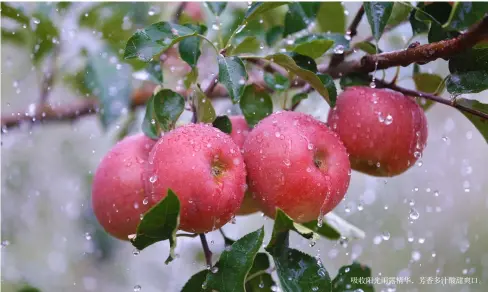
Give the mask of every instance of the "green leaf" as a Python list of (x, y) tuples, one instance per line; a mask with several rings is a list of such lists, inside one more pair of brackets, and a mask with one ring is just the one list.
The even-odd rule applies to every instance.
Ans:
[(265, 35), (266, 42), (269, 47), (273, 46), (279, 39), (281, 39), (284, 32), (284, 27), (279, 25), (273, 27), (266, 32), (266, 37)]
[(393, 9), (393, 2), (364, 2), (363, 4), (367, 18), (371, 28), (372, 33), (377, 42), (379, 41), (388, 21)]
[(319, 225), (317, 220), (301, 224), (318, 234), (327, 238), (331, 240), (335, 240), (340, 239), (341, 235), (337, 230), (325, 222), (320, 223)]
[[(315, 73), (311, 71), (299, 66), (298, 64), (303, 65), (308, 65), (308, 69), (316, 65), (312, 58), (295, 54), (291, 56), (284, 54), (275, 54), (266, 57), (266, 59), (271, 61), (281, 66), (307, 82), (329, 103), (330, 103), (327, 89)], [(308, 64), (303, 64), (302, 60), (308, 60), (304, 63), (310, 63)]]
[(322, 32), (330, 32), (344, 34), (346, 33), (346, 16), (344, 12), (344, 6), (339, 2), (321, 2), (320, 7), (317, 14), (317, 20), (318, 26)]
[(426, 22), (420, 20), (416, 18), (417, 12), (418, 11), (425, 13), (423, 10), (425, 6), (424, 2), (419, 2), (416, 7), (416, 9), (412, 9), (411, 13), (410, 14), (409, 19), (412, 29), (413, 35), (424, 33), (429, 31), (429, 24)]
[[(450, 4), (446, 2), (435, 2), (428, 5), (418, 7), (422, 7), (422, 9), (417, 9), (415, 13), (415, 18), (418, 20), (430, 25), (430, 29), (428, 31), (428, 39), (430, 43), (439, 41), (457, 36), (458, 32), (451, 32), (443, 28), (443, 24), (447, 21), (451, 12), (452, 8)], [(426, 28), (421, 26), (420, 26), (420, 28)]]
[(482, 47), (480, 48), (476, 48), (470, 49), (450, 59), (449, 64), (449, 69), (451, 73), (447, 80), (447, 90), (452, 94), (477, 93), (488, 89), (488, 47)]
[[(333, 41), (333, 47), (334, 53), (338, 53), (341, 51), (343, 52), (344, 50), (349, 49), (350, 41), (346, 39), (344, 35), (343, 34), (333, 33), (321, 33), (317, 34), (313, 33), (315, 34), (310, 34), (296, 39), (295, 42), (295, 46), (296, 46), (300, 44), (307, 43), (317, 40), (328, 40)], [(328, 47), (331, 48), (332, 46)]]
[(213, 121), (213, 125), (214, 127), (219, 129), (223, 132), (229, 134), (232, 132), (232, 124), (228, 116), (224, 115), (223, 116), (219, 116)]
[(198, 122), (207, 123), (211, 123), (215, 120), (216, 116), (215, 111), (212, 105), (211, 100), (208, 99), (202, 91), (199, 86), (193, 86), (193, 91), (192, 98), (196, 109), (197, 119)]
[(353, 264), (346, 266), (340, 268), (337, 276), (333, 279), (332, 284), (333, 291), (339, 291), (350, 292), (357, 291), (370, 292), (374, 292), (374, 286), (371, 284), (365, 284), (366, 281), (358, 281), (358, 279), (367, 279), (372, 277), (371, 270), (369, 267), (360, 264), (355, 261)]
[(160, 63), (159, 61), (149, 61), (145, 69), (146, 72), (148, 73), (149, 79), (150, 80), (155, 83), (158, 84), (162, 84), (163, 82), (163, 75)]
[(118, 70), (115, 63), (112, 63), (106, 53), (100, 54), (93, 54), (89, 56), (87, 64), (87, 69), (85, 77), (85, 83), (90, 92), (99, 99), (101, 106), (101, 112), (100, 110), (102, 124), (106, 128), (120, 117), (123, 111), (129, 108), (132, 91), (132, 70), (130, 66), (126, 64), (122, 64)]
[(321, 57), (327, 51), (331, 48), (334, 43), (334, 41), (333, 40), (321, 39), (316, 39), (308, 42), (304, 42), (296, 45), (293, 49), (293, 51), (299, 54), (304, 55), (310, 57), (314, 59)]
[(289, 9), (285, 16), (285, 21), (283, 37), (304, 29), (312, 22), (314, 21), (317, 15), (318, 10), (320, 3), (318, 2), (293, 2), (288, 4)]
[(176, 122), (182, 113), (184, 109), (185, 100), (183, 96), (169, 89), (162, 89), (154, 95), (154, 115), (159, 126), (163, 131), (168, 131), (174, 128)]
[[(192, 36), (181, 40), (181, 41), (178, 47), (181, 58), (189, 65), (193, 68), (195, 68), (197, 64), (199, 58), (201, 54), (200, 48), (201, 42), (201, 38), (197, 36)], [(203, 25), (185, 24), (185, 26), (197, 32), (201, 35), (205, 34), (207, 30), (207, 27)]]
[[(461, 112), (469, 119), (482, 135), (487, 143), (488, 143), (488, 120), (479, 117), (463, 111)], [(488, 104), (484, 104), (479, 102), (479, 101), (474, 100), (470, 100), (461, 98), (462, 99), (457, 99), (456, 102), (457, 103), (466, 107), (480, 111), (484, 113), (488, 113)]]
[(277, 208), (275, 218), (272, 235), (270, 240), (268, 244), (265, 249), (273, 256), (277, 256), (280, 255), (282, 250), (287, 247), (287, 243), (290, 230), (297, 232), (298, 234), (307, 239), (317, 240), (318, 236), (313, 231), (302, 225), (294, 222), (288, 215), (281, 210), (282, 209)]
[(180, 215), (180, 202), (176, 194), (170, 189), (168, 189), (167, 197), (165, 197), (148, 211), (145, 213), (143, 218), (137, 228), (137, 232), (135, 237), (131, 239), (131, 242), (139, 251), (157, 242), (169, 239), (171, 248), (170, 255), (166, 261), (167, 264), (174, 258), (174, 249), (176, 246), (176, 232), (179, 227)]
[(195, 292), (204, 291), (203, 287), (206, 285), (205, 283), (207, 275), (210, 272), (207, 270), (203, 270), (193, 275), (186, 283), (182, 289), (181, 292)]
[(387, 25), (392, 27), (396, 26), (405, 21), (408, 20), (410, 14), (412, 10), (412, 7), (403, 3), (399, 2), (394, 2), (393, 9), (388, 21)]
[(205, 2), (205, 3), (213, 14), (216, 16), (219, 16), (227, 6), (227, 2)]
[(264, 80), (268, 87), (274, 90), (279, 92), (288, 90), (290, 86), (290, 82), (288, 78), (278, 73), (273, 74), (266, 72), (264, 75)]
[(225, 57), (219, 54), (217, 58), (219, 69), (219, 75), (218, 79), (226, 88), (233, 102), (235, 103), (239, 102), (239, 100), (243, 92), (248, 76), (244, 65), (241, 59), (235, 56), (231, 57)]
[(128, 40), (125, 48), (124, 57), (126, 59), (138, 58), (138, 59), (146, 62), (150, 60), (153, 56), (162, 52), (169, 48), (174, 44), (186, 38), (197, 35), (198, 32), (188, 27), (166, 22), (159, 22), (154, 24), (153, 24), (143, 30), (138, 31)]
[(184, 80), (184, 84), (187, 89), (191, 87), (191, 85), (197, 81), (198, 77), (198, 68), (196, 67), (194, 67), (186, 76)]
[(27, 44), (29, 40), (29, 36), (25, 31), (21, 30), (16, 30), (12, 31), (2, 28), (1, 30), (1, 34), (2, 42), (8, 42), (12, 43), (16, 45), (23, 46)]
[(248, 36), (243, 39), (240, 43), (228, 52), (228, 55), (236, 55), (248, 53), (254, 53), (258, 51), (259, 51), (261, 43), (260, 42), (255, 36)]
[(467, 72), (453, 73), (448, 76), (446, 83), (448, 92), (456, 95), (461, 94), (474, 93), (478, 93), (488, 89), (488, 70), (479, 70), (477, 71), (471, 71)]
[(253, 2), (245, 14), (243, 22), (244, 23), (248, 22), (255, 18), (261, 14), (267, 11), (278, 7), (286, 4), (289, 2)]
[(464, 30), (468, 28), (482, 19), (484, 15), (488, 12), (488, 2), (455, 2), (448, 21), (444, 26), (450, 29), (457, 30)]
[(34, 54), (33, 61), (34, 64), (38, 64), (44, 57), (52, 52), (59, 41), (59, 33), (57, 28), (49, 18), (44, 15), (40, 13), (34, 13), (33, 18), (38, 20), (39, 23), (35, 25), (35, 28), (33, 29), (35, 38), (34, 40), (33, 53)]
[(258, 123), (258, 122), (272, 113), (273, 107), (272, 100), (268, 93), (264, 92), (257, 92), (253, 85), (247, 85), (245, 89), (240, 100), (240, 107), (246, 120), (250, 127), (252, 127)]
[(317, 74), (317, 75), (322, 82), (325, 87), (327, 88), (329, 96), (330, 103), (330, 107), (334, 107), (336, 102), (337, 94), (337, 90), (333, 79), (330, 75), (326, 74)]
[(297, 93), (299, 94), (295, 94), (292, 99), (292, 106), (294, 106), (300, 102), (300, 101), (305, 99), (308, 98), (308, 94), (304, 93)]
[(214, 289), (221, 292), (245, 292), (245, 280), (253, 264), (255, 258), (263, 242), (264, 234), (264, 228), (262, 227), (256, 231), (248, 234), (238, 240), (230, 246), (230, 250), (225, 250), (221, 255), (219, 260), (215, 266), (219, 270), (215, 273), (209, 273), (207, 276), (207, 289)]
[[(435, 93), (439, 94), (443, 92), (444, 88), (444, 83), (443, 78), (438, 75), (426, 73), (417, 73), (412, 76), (417, 90), (424, 92), (431, 93)], [(425, 100), (425, 102), (421, 103), (421, 107), (425, 110), (429, 109), (434, 103), (430, 100)]]
[(246, 280), (245, 289), (246, 287), (246, 292), (272, 292), (272, 287), (276, 285), (270, 273), (266, 272), (270, 267), (270, 263), (268, 255), (265, 253), (257, 253), (255, 260)]
[(289, 248), (285, 248), (280, 255), (274, 256), (274, 260), (279, 280), (280, 280), (281, 286), (284, 292), (306, 292), (315, 291), (328, 292), (332, 291), (331, 286), (331, 280), (327, 271), (319, 260), (309, 255), (297, 250)]
[(141, 127), (144, 134), (148, 137), (154, 140), (158, 140), (160, 138), (161, 134), (161, 128), (159, 127), (159, 123), (157, 123), (155, 114), (154, 105), (154, 101), (155, 97), (156, 96), (152, 95), (146, 104), (146, 109), (144, 118)]
[(21, 24), (29, 25), (30, 21), (30, 18), (24, 14), (22, 10), (13, 7), (5, 2), (1, 2), (1, 16), (3, 17), (7, 17), (16, 21), (20, 23)]
[(373, 44), (369, 42), (360, 42), (353, 45), (357, 48), (369, 54), (383, 53), (382, 52), (379, 48), (377, 52), (377, 47)]
[(355, 86), (368, 86), (371, 82), (371, 78), (367, 75), (369, 74), (361, 73), (350, 73), (346, 75), (342, 77), (341, 76), (340, 83), (341, 89), (345, 89), (346, 87)]

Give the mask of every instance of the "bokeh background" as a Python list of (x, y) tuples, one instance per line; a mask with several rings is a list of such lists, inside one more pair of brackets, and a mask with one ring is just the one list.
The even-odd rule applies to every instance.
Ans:
[[(103, 129), (97, 115), (90, 115), (71, 122), (36, 125), (24, 124), (1, 134), (1, 289), (7, 292), (16, 291), (28, 284), (44, 291), (179, 291), (191, 275), (204, 268), (204, 259), (199, 239), (181, 238), (176, 249), (180, 257), (169, 265), (163, 264), (168, 252), (168, 243), (155, 244), (135, 256), (131, 244), (111, 238), (101, 230), (91, 211), (90, 190), (91, 178), (100, 160), (116, 141), (121, 126), (127, 117), (123, 117), (107, 130)], [(417, 164), (401, 176), (386, 179), (373, 177), (354, 172), (346, 198), (336, 209), (336, 213), (365, 231), (367, 238), (340, 243), (322, 239), (312, 247), (308, 241), (293, 235), (291, 245), (320, 258), (333, 278), (340, 267), (357, 260), (371, 267), (374, 276), (410, 276), (417, 284), (396, 286), (376, 286), (379, 291), (488, 291), (488, 184), (486, 168), (488, 154), (486, 142), (473, 125), (460, 112), (442, 105), (434, 105), (427, 113), (429, 128), (428, 146)], [(2, 40), (1, 47), (1, 116), (16, 112), (23, 112), (38, 101), (43, 71), (49, 64), (47, 60), (34, 67), (28, 49)], [(61, 47), (58, 58), (65, 73), (78, 67), (83, 61), (81, 49), (96, 49), (102, 41), (95, 29), (79, 26), (78, 20), (94, 3), (75, 3), (51, 20), (59, 27)], [(265, 224), (268, 239), (273, 221), (258, 214), (237, 218), (235, 224), (228, 224), (223, 228), (229, 237), (237, 238)], [(49, 101), (52, 105), (69, 104), (84, 97), (58, 77), (50, 92)], [(404, 49), (412, 34), (408, 22), (384, 36), (379, 46), (384, 50)], [(137, 3), (140, 10), (161, 20), (169, 20), (179, 3)], [(447, 286), (418, 284), (420, 277), (472, 277), (478, 279), (479, 284)], [(246, 9), (247, 3), (230, 3), (218, 21), (203, 7), (211, 38), (217, 35), (233, 9)], [(329, 107), (319, 96), (313, 94), (297, 108), (325, 121)], [(205, 51), (200, 63), (200, 79), (205, 80), (217, 70), (213, 54)], [(180, 84), (184, 71), (177, 68), (166, 68), (165, 83), (172, 88)], [(423, 71), (447, 76), (447, 62), (437, 61), (421, 67)], [(217, 255), (223, 251), (224, 243), (218, 231), (208, 234), (212, 251)], [(411, 66), (400, 70), (400, 85), (413, 87)], [(228, 100), (214, 100), (218, 113), (236, 112)], [(345, 2), (346, 16), (351, 20), (361, 3)], [(364, 17), (359, 28), (358, 39), (370, 36), (370, 29)], [(119, 28), (130, 35), (135, 29), (132, 18), (124, 19), (125, 27)], [(55, 4), (26, 3), (19, 5), (28, 11)], [(485, 92), (474, 97), (486, 103), (488, 99)], [(140, 131), (140, 122), (136, 122), (130, 133)], [(136, 111), (138, 121), (142, 119), (144, 108)], [(414, 39), (426, 43), (426, 36), (419, 36)], [(106, 18), (117, 8), (109, 6)], [(182, 118), (182, 123), (191, 116), (187, 113)], [(387, 76), (392, 76), (393, 70), (387, 70)], [(140, 85), (140, 81), (134, 80), (134, 86)]]

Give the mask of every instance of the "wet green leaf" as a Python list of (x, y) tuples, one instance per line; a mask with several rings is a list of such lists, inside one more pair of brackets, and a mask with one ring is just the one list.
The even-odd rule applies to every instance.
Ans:
[(331, 33), (315, 33), (307, 35), (306, 35), (295, 40), (295, 46), (305, 43), (311, 42), (317, 40), (326, 40), (333, 41), (333, 45), (328, 48), (332, 48), (336, 53), (342, 52), (345, 50), (349, 49), (350, 44), (349, 40), (347, 40), (343, 34)]
[(195, 108), (196, 108), (197, 120), (198, 122), (207, 123), (211, 123), (215, 120), (216, 116), (215, 111), (212, 105), (211, 100), (207, 98), (200, 88), (199, 86), (193, 85), (193, 91), (192, 96)]
[(255, 36), (247, 36), (241, 41), (231, 50), (228, 53), (228, 55), (236, 55), (248, 53), (254, 53), (258, 51), (259, 51), (261, 43)]
[(207, 275), (210, 272), (207, 270), (203, 270), (193, 275), (186, 283), (182, 289), (181, 292), (201, 292), (206, 291), (201, 287), (207, 285), (203, 283), (205, 283)]
[[(478, 117), (466, 112), (462, 112), (473, 124), (478, 130), (484, 138), (487, 143), (488, 143), (488, 120)], [(488, 114), (488, 104), (484, 104), (479, 102), (479, 101), (474, 100), (470, 100), (461, 98), (456, 100), (457, 103), (466, 107), (480, 111), (486, 114)]]
[[(443, 78), (438, 75), (434, 74), (424, 73), (416, 73), (412, 77), (415, 83), (416, 89), (423, 92), (432, 93), (437, 93), (439, 94), (443, 92), (445, 86), (444, 85)], [(433, 104), (433, 102), (429, 100), (426, 100), (422, 103), (420, 103), (421, 107), (425, 110), (429, 109)]]
[(304, 55), (310, 57), (314, 59), (321, 57), (327, 51), (331, 48), (334, 43), (334, 41), (333, 40), (321, 39), (317, 39), (306, 42), (303, 42), (296, 45), (293, 49), (293, 51), (299, 54)]
[(276, 44), (278, 40), (280, 40), (282, 37), (284, 31), (284, 27), (279, 25), (277, 26), (275, 26), (268, 30), (265, 37), (267, 45), (270, 47)]
[(137, 232), (135, 238), (131, 238), (131, 242), (139, 251), (157, 242), (169, 239), (171, 248), (170, 255), (166, 261), (168, 263), (174, 259), (174, 249), (176, 246), (176, 232), (179, 226), (180, 216), (180, 202), (176, 194), (172, 190), (168, 189), (167, 195), (159, 202), (143, 215), (144, 216), (137, 228)]
[(435, 2), (428, 5), (421, 5), (421, 2), (418, 6), (419, 9), (415, 10), (415, 19), (428, 25), (424, 27), (417, 22), (412, 23), (412, 17), (411, 20), (412, 28), (418, 29), (420, 32), (424, 32), (426, 27), (431, 27), (428, 30), (428, 39), (430, 43), (439, 41), (453, 37), (457, 36), (458, 33), (449, 31), (447, 29), (443, 28), (443, 24), (447, 21), (451, 12), (452, 8), (447, 2)]
[(300, 101), (305, 99), (308, 98), (308, 94), (304, 93), (299, 93), (295, 95), (292, 98), (292, 106), (294, 106), (300, 102)]
[(252, 267), (246, 279), (246, 283), (245, 287), (247, 292), (273, 292), (272, 287), (276, 285), (270, 273), (266, 272), (270, 267), (270, 263), (268, 255), (265, 253), (258, 253), (255, 259)]
[(367, 18), (371, 28), (372, 33), (375, 39), (379, 41), (388, 21), (393, 9), (393, 2), (364, 2), (363, 4)]
[(450, 59), (449, 64), (449, 69), (451, 73), (448, 77), (446, 82), (447, 90), (452, 94), (477, 93), (488, 89), (488, 47), (483, 47), (479, 48), (470, 49)]
[(138, 31), (131, 36), (126, 45), (124, 54), (124, 58), (127, 59), (138, 58), (138, 59), (146, 62), (150, 60), (153, 56), (162, 52), (169, 48), (176, 43), (186, 38), (197, 35), (198, 32), (188, 27), (167, 22), (159, 22), (149, 26), (143, 30)]
[(355, 261), (353, 264), (346, 266), (340, 268), (337, 276), (333, 279), (332, 284), (333, 291), (337, 291), (352, 292), (357, 291), (370, 292), (374, 292), (374, 288), (372, 284), (363, 284), (362, 281), (358, 281), (357, 279), (363, 279), (365, 280), (372, 277), (371, 270), (369, 267), (360, 264)]
[(329, 32), (336, 33), (345, 34), (346, 30), (346, 16), (344, 12), (344, 6), (339, 2), (321, 2), (320, 7), (317, 14), (317, 22), (318, 26), (322, 32)]
[(228, 116), (224, 115), (222, 116), (217, 116), (215, 120), (213, 121), (213, 125), (214, 127), (219, 129), (223, 132), (229, 134), (232, 132), (232, 124)]
[(317, 74), (317, 75), (324, 85), (328, 91), (330, 103), (330, 107), (334, 107), (336, 102), (337, 94), (337, 90), (333, 79), (330, 75), (326, 74)]
[(487, 12), (488, 14), (488, 2), (455, 2), (452, 10), (448, 20), (444, 27), (460, 31), (468, 28), (474, 24), (480, 21)]
[(280, 6), (287, 4), (289, 2), (253, 2), (245, 14), (243, 22), (245, 23), (250, 21), (258, 16), (263, 13), (269, 10), (274, 9)]
[(246, 120), (250, 127), (252, 127), (258, 123), (258, 122), (272, 113), (273, 109), (272, 99), (267, 92), (257, 92), (252, 84), (245, 87), (244, 91), (240, 100), (240, 107)]
[(368, 76), (368, 74), (362, 73), (350, 73), (340, 78), (340, 85), (343, 90), (347, 87), (352, 86), (368, 86), (371, 82), (371, 77)]
[(226, 88), (233, 102), (238, 103), (243, 92), (246, 82), (248, 78), (246, 70), (244, 64), (240, 58), (235, 56), (231, 57), (225, 57), (220, 55), (217, 57), (219, 69), (219, 75), (218, 79)]
[(358, 42), (360, 43), (356, 43), (354, 46), (363, 51), (369, 54), (373, 54), (382, 53), (382, 51), (378, 49), (378, 51), (377, 52), (377, 47), (373, 44), (369, 42)]
[(329, 103), (330, 103), (327, 89), (316, 74), (316, 68), (314, 72), (309, 70), (316, 66), (315, 62), (311, 58), (297, 54), (276, 54), (265, 57), (266, 59), (271, 61), (281, 66), (286, 69), (290, 72), (306, 81)]
[(262, 227), (256, 231), (248, 234), (238, 240), (230, 246), (230, 250), (225, 250), (221, 255), (219, 260), (215, 266), (218, 270), (214, 273), (207, 274), (207, 280), (206, 285), (208, 289), (214, 289), (221, 292), (245, 292), (245, 280), (252, 267), (255, 258), (263, 242), (264, 234), (264, 228)]
[[(199, 58), (201, 54), (200, 48), (201, 44), (201, 38), (197, 36), (192, 36), (181, 40), (181, 41), (178, 47), (181, 58), (189, 65), (193, 68), (195, 68), (197, 64)], [(185, 24), (185, 26), (197, 32), (198, 34), (203, 35), (207, 32), (207, 27), (203, 25)]]
[(101, 106), (100, 112), (102, 124), (106, 128), (120, 117), (124, 110), (129, 108), (132, 91), (132, 70), (130, 66), (126, 64), (122, 64), (118, 69), (115, 63), (110, 62), (110, 57), (106, 55), (93, 54), (88, 57), (86, 74), (84, 79), (86, 87), (90, 90), (91, 94), (99, 99)]
[(149, 80), (157, 84), (162, 84), (163, 82), (163, 75), (160, 63), (159, 61), (149, 61), (145, 69), (149, 76)]
[(320, 2), (293, 2), (288, 4), (289, 9), (285, 16), (284, 32), (282, 36), (286, 36), (304, 29), (312, 22), (315, 20), (319, 8)]
[(326, 222), (322, 222), (319, 227), (318, 221), (316, 220), (309, 222), (301, 224), (320, 235), (325, 237), (331, 240), (336, 240), (340, 238), (341, 234), (336, 229), (331, 226)]
[(271, 73), (266, 72), (264, 75), (264, 80), (267, 86), (275, 91), (279, 92), (288, 90), (290, 86), (290, 82), (288, 78), (278, 73), (271, 74)]
[(412, 7), (401, 2), (394, 2), (393, 8), (387, 24), (389, 26), (396, 26), (405, 21), (408, 20), (410, 14), (412, 10)]

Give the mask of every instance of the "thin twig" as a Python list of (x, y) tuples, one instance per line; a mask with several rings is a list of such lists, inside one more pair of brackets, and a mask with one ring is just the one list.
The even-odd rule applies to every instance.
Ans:
[(194, 238), (198, 236), (199, 236), (199, 234), (187, 233), (179, 233), (175, 235), (177, 236), (175, 237), (187, 237)]
[(208, 267), (212, 267), (212, 253), (209, 248), (206, 238), (205, 234), (201, 233), (203, 234), (199, 234), (202, 244), (206, 261), (206, 263)]
[(405, 95), (415, 97), (420, 97), (436, 102), (453, 107), (462, 111), (466, 112), (484, 119), (488, 119), (488, 114), (462, 105), (457, 103), (455, 99), (448, 100), (430, 93), (404, 88), (392, 83), (381, 80), (376, 80), (375, 82), (378, 87), (389, 88), (396, 91), (403, 93)]

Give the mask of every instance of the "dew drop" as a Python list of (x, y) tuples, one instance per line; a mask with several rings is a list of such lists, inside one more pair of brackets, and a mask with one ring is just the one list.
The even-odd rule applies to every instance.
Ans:
[(413, 220), (417, 220), (420, 216), (417, 210), (413, 208), (411, 208), (409, 214), (409, 218)]
[(142, 290), (142, 287), (139, 285), (135, 285), (133, 290), (134, 292), (138, 292)]
[(91, 234), (88, 232), (86, 232), (85, 235), (84, 234), (86, 240), (91, 240), (92, 238)]

